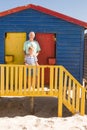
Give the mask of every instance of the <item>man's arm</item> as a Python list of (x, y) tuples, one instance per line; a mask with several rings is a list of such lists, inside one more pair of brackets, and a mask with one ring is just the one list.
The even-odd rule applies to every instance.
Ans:
[(26, 55), (26, 51), (24, 51), (24, 57)]
[(37, 41), (37, 50), (36, 55), (37, 57), (40, 52), (41, 50), (39, 43)]
[(37, 53), (36, 51), (36, 56), (38, 56), (40, 51), (38, 51)]
[(24, 59), (24, 65), (26, 62), (26, 42), (25, 42), (23, 47)]
[(25, 56), (26, 54), (26, 42), (25, 40), (23, 48), (24, 54)]

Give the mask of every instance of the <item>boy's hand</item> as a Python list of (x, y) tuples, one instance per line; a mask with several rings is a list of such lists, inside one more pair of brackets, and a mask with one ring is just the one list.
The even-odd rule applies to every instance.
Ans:
[(40, 64), (36, 63), (36, 67), (37, 66)]
[(24, 64), (28, 66), (28, 64), (26, 63)]

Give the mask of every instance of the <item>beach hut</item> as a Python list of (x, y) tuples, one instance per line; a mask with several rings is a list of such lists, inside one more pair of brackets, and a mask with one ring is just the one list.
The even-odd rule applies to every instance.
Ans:
[(15, 64), (23, 64), (23, 46), (24, 42), (28, 37), (28, 33), (33, 30), (36, 34), (36, 39), (39, 43), (41, 47), (41, 52), (38, 58), (39, 58), (39, 64), (44, 65), (62, 65), (82, 84), (83, 74), (84, 46), (84, 31), (87, 27), (87, 23), (84, 22), (71, 17), (51, 10), (43, 7), (30, 4), (31, 5), (23, 6), (19, 7), (5, 11), (0, 13), (0, 64), (10, 63)]

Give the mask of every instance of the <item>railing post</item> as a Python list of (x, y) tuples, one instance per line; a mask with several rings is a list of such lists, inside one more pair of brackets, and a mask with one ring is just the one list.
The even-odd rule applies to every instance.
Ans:
[(82, 88), (81, 99), (81, 115), (83, 116), (85, 113), (85, 90), (86, 89)]
[(76, 85), (76, 113), (80, 112), (79, 111), (79, 107), (80, 103), (79, 100), (80, 102), (80, 88), (78, 86), (78, 89)]
[(53, 71), (53, 67), (54, 66), (50, 67), (50, 94), (53, 94), (53, 82), (54, 78), (53, 80), (54, 76)]
[(34, 114), (34, 97), (30, 97), (30, 113), (33, 114)]
[(63, 92), (63, 72), (62, 67), (60, 67), (59, 74), (59, 94), (58, 98), (59, 96), (58, 101), (58, 117), (62, 117), (62, 106), (63, 108), (62, 99), (63, 94), (62, 96)]
[(1, 80), (1, 95), (4, 95), (4, 79), (5, 81), (4, 69), (6, 67), (2, 66), (1, 67), (1, 72), (0, 76)]

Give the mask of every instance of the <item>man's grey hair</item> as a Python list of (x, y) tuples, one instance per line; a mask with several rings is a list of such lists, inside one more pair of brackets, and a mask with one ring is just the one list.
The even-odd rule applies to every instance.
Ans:
[(29, 34), (30, 37), (30, 34), (33, 34), (35, 38), (35, 34), (32, 30)]

